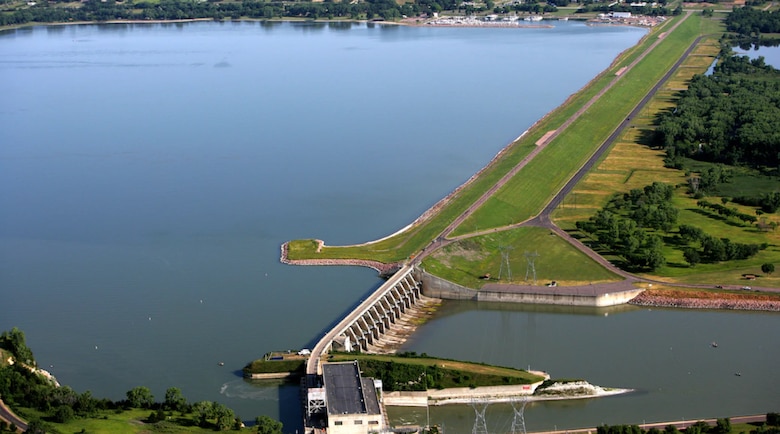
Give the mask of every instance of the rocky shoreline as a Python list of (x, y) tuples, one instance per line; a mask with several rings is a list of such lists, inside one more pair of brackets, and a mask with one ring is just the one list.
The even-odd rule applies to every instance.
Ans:
[(759, 294), (727, 294), (700, 292), (686, 293), (682, 291), (666, 290), (662, 291), (652, 290), (647, 290), (628, 302), (630, 304), (640, 306), (697, 309), (718, 309), (780, 312), (780, 299), (772, 298)]

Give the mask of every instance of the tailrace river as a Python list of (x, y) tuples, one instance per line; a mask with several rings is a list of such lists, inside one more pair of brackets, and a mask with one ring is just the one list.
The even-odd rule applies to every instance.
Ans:
[[(239, 369), (269, 350), (307, 348), (325, 329), (381, 282), (371, 269), (286, 267), (277, 261), (282, 241), (315, 236), (330, 244), (358, 243), (382, 237), (406, 225), (485, 165), (500, 149), (583, 86), (647, 32), (631, 27), (591, 27), (579, 22), (553, 22), (554, 28), (432, 28), (351, 24), (200, 22), (196, 23), (43, 26), (0, 32), (0, 329), (21, 328), (40, 365), (77, 391), (118, 400), (134, 386), (145, 385), (162, 401), (166, 388), (177, 385), (191, 402), (209, 399), (227, 404), (248, 422), (263, 413), (282, 420), (290, 433), (301, 423), (298, 388), (244, 382)], [(633, 394), (603, 399), (532, 404), (524, 412), (529, 431), (778, 411), (780, 400), (780, 317), (776, 314), (622, 308), (593, 310), (450, 303), (406, 345), (410, 351), (547, 371), (557, 378), (583, 378), (599, 385), (637, 389)], [(447, 433), (470, 433), (476, 416), (469, 405), (432, 409), (430, 422), (444, 424)], [(496, 405), (486, 410), (490, 432), (510, 429), (512, 407)], [(422, 421), (426, 412), (392, 410), (394, 423)]]

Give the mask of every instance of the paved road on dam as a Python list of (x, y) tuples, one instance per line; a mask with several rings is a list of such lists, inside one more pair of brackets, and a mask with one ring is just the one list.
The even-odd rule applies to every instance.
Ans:
[(625, 128), (629, 126), (631, 121), (651, 99), (658, 90), (674, 73), (701, 40), (701, 36), (694, 41), (660, 80), (654, 85), (621, 123), (613, 131), (610, 135), (557, 193), (536, 217), (516, 224), (480, 231), (457, 237), (448, 237), (451, 233), (500, 189), (545, 148), (557, 136), (582, 115), (623, 77), (663, 41), (663, 36), (671, 32), (690, 16), (691, 12), (687, 12), (685, 17), (675, 23), (671, 28), (660, 34), (656, 40), (618, 75), (551, 134), (541, 141), (534, 150), (505, 175), (441, 232), (441, 234), (416, 257), (414, 263), (419, 263), (428, 255), (437, 249), (457, 240), (516, 228), (522, 226), (536, 226), (547, 227), (600, 264), (613, 272), (630, 280), (637, 280), (636, 276), (619, 269), (601, 256), (556, 226), (550, 219), (550, 215), (583, 177), (589, 172), (609, 149)]

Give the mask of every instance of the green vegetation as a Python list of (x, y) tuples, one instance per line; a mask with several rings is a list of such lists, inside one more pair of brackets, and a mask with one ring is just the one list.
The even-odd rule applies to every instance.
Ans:
[[(498, 282), (500, 276), (502, 282), (524, 281), (529, 270), (525, 253), (537, 254), (534, 261), (537, 281), (546, 282), (556, 281), (560, 284), (583, 281), (592, 282), (616, 281), (620, 278), (606, 269), (567, 242), (548, 230), (537, 227), (523, 227), (514, 230), (498, 232), (460, 240), (441, 249), (425, 259), (422, 264), (425, 270), (435, 275), (467, 287), (478, 289), (488, 282)], [(508, 252), (512, 278), (508, 280), (508, 269), (501, 275), (502, 249)]]
[(713, 426), (703, 421), (699, 421), (682, 430), (681, 430), (670, 424), (660, 431), (657, 427), (646, 430), (636, 425), (618, 425), (614, 426), (604, 425), (597, 427), (597, 434), (678, 434), (682, 433), (689, 434), (730, 434), (734, 433), (765, 434), (776, 434), (780, 433), (780, 427), (778, 427), (778, 413), (768, 413), (766, 416), (766, 423), (746, 424), (732, 424), (730, 418), (722, 418), (716, 419)]
[[(34, 368), (35, 364), (31, 351), (24, 345), (24, 333), (15, 328), (0, 335), (0, 347), (4, 356), (11, 355), (13, 363), (0, 364), (0, 395), (5, 403), (18, 415), (29, 422), (28, 433), (44, 433), (108, 432), (117, 433), (175, 432), (209, 432), (229, 429), (255, 433), (255, 429), (244, 429), (241, 420), (235, 416), (234, 411), (219, 402), (203, 401), (190, 404), (182, 394), (181, 390), (175, 387), (167, 388), (164, 402), (155, 402), (151, 390), (143, 385), (127, 391), (127, 400), (118, 401), (96, 398), (88, 391), (79, 394), (68, 386), (58, 387), (47, 377)], [(281, 424), (265, 418), (262, 425), (257, 425), (256, 432), (273, 433), (281, 432)], [(26, 358), (21, 363), (18, 354)], [(268, 427), (276, 429), (263, 431)]]
[(0, 349), (6, 349), (14, 359), (30, 365), (34, 365), (34, 359), (32, 351), (27, 347), (24, 334), (22, 331), (15, 327), (10, 331), (4, 331), (0, 336)]
[(383, 391), (421, 391), (429, 389), (440, 389), (456, 387), (479, 387), (483, 386), (532, 384), (543, 380), (543, 377), (520, 370), (430, 357), (426, 354), (406, 353), (395, 355), (377, 355), (346, 353), (335, 353), (330, 355), (330, 361), (352, 361), (357, 360), (364, 375), (382, 380)]
[(7, 12), (0, 12), (0, 25), (18, 25), (30, 22), (104, 21), (113, 20), (157, 20), (212, 19), (216, 20), (245, 18), (260, 19), (290, 18), (309, 19), (372, 19), (395, 20), (405, 16), (419, 16), (420, 14), (438, 12), (443, 9), (452, 10), (457, 9), (457, 3), (453, 0), (419, 0), (399, 4), (391, 0), (375, 0), (368, 2), (326, 2), (236, 1), (213, 1), (203, 2), (182, 0), (118, 1), (89, 0), (84, 2), (70, 3), (66, 1), (40, 2), (30, 5), (19, 6)]
[[(560, 189), (573, 172), (611, 132), (651, 86), (668, 69), (695, 37), (699, 19), (692, 16), (673, 33), (665, 37), (663, 43), (635, 68), (621, 79), (625, 84), (614, 88), (549, 145), (540, 155), (532, 160), (507, 186), (456, 229), (453, 235), (465, 234), (475, 230), (501, 227), (522, 221), (538, 213), (556, 191)], [(501, 159), (486, 167), (472, 183), (455, 194), (445, 206), (429, 219), (404, 232), (376, 243), (345, 247), (320, 247), (315, 240), (297, 240), (289, 244), (288, 258), (293, 259), (372, 259), (388, 263), (403, 260), (417, 253), (439, 234), (485, 192), (536, 148), (536, 142), (547, 132), (557, 128), (583, 105), (614, 79), (614, 74), (623, 66), (629, 63), (654, 42), (661, 29), (655, 29), (638, 46), (626, 51), (610, 69), (592, 81), (588, 86), (542, 120), (520, 140), (506, 149)]]
[(686, 90), (682, 92), (674, 110), (662, 115), (657, 129), (659, 144), (666, 149), (669, 165), (679, 168), (678, 155), (706, 161), (735, 165), (743, 164), (777, 170), (780, 160), (780, 72), (763, 62), (762, 58), (751, 60), (746, 56), (733, 56), (725, 48), (712, 76), (696, 75)]
[(261, 359), (255, 360), (247, 364), (243, 369), (244, 375), (253, 374), (265, 374), (280, 373), (303, 374), (305, 369), (306, 357), (292, 352), (272, 352), (267, 354)]
[[(556, 138), (503, 188), (459, 226), (452, 235), (462, 239), (428, 257), (423, 263), (426, 271), (468, 287), (478, 288), (498, 276), (501, 266), (500, 247), (509, 248), (515, 282), (527, 269), (522, 252), (537, 250), (538, 260), (562, 254), (576, 255), (574, 247), (538, 241), (550, 235), (509, 227), (537, 214), (574, 171), (623, 118), (636, 102), (671, 65), (696, 36), (704, 32), (710, 33), (640, 114), (631, 122), (635, 128), (626, 130), (608, 156), (587, 176), (554, 214), (556, 224), (567, 230), (576, 230), (576, 221), (587, 221), (609, 202), (614, 192), (626, 193), (659, 181), (669, 184), (673, 192), (666, 209), (676, 209), (677, 219), (655, 229), (633, 228), (635, 237), (623, 237), (622, 244), (599, 250), (607, 259), (635, 271), (645, 271), (681, 282), (740, 284), (743, 274), (758, 274), (762, 264), (780, 262), (779, 238), (775, 230), (778, 220), (755, 207), (771, 209), (777, 188), (777, 177), (749, 167), (730, 167), (684, 158), (685, 170), (663, 168), (664, 153), (654, 147), (657, 113), (672, 112), (681, 94), (697, 74), (705, 71), (720, 50), (718, 21), (692, 14), (673, 32), (665, 32), (661, 44), (621, 79), (620, 85), (613, 88)], [(291, 243), (291, 258), (369, 258), (387, 262), (397, 261), (415, 254), (414, 246), (421, 248), (478, 197), (534, 149), (538, 139), (561, 124), (614, 78), (614, 73), (633, 60), (653, 42), (664, 29), (657, 29), (639, 45), (628, 51), (608, 70), (564, 105), (549, 115), (519, 141), (507, 149), (502, 158), (487, 168), (432, 219), (404, 233), (375, 244), (349, 247), (324, 247), (317, 253), (318, 244), (311, 240)], [(591, 261), (579, 259), (558, 261), (536, 268), (541, 281), (577, 282), (610, 280), (614, 278)], [(750, 255), (737, 255), (727, 262), (715, 261), (702, 244), (684, 245), (670, 231), (679, 225), (695, 226), (724, 245), (725, 250), (742, 246), (760, 246), (765, 249)], [(696, 199), (719, 193), (725, 214), (697, 206)], [(774, 286), (780, 279), (764, 272), (762, 285)], [(694, 179), (700, 191), (694, 199), (689, 193)]]

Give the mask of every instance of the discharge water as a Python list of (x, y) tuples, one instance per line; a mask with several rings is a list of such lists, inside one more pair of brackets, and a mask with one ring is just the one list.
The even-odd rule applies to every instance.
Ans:
[[(592, 27), (576, 22), (559, 22), (547, 29), (436, 28), (324, 23), (201, 22), (181, 24), (126, 24), (29, 27), (0, 34), (0, 329), (22, 328), (41, 366), (78, 391), (119, 400), (134, 386), (145, 385), (161, 400), (167, 387), (178, 386), (190, 401), (213, 400), (225, 403), (247, 421), (263, 413), (283, 420), (291, 433), (301, 420), (297, 387), (246, 383), (239, 369), (269, 350), (307, 348), (332, 323), (381, 282), (372, 270), (353, 268), (306, 268), (279, 264), (279, 244), (290, 239), (317, 237), (332, 245), (376, 239), (403, 227), (485, 165), (504, 146), (589, 81), (647, 32), (632, 27)], [(774, 363), (778, 358), (778, 315), (645, 310), (598, 311), (538, 310), (450, 303), (439, 318), (421, 329), (407, 347), (430, 354), (547, 370), (557, 377), (581, 377), (600, 385), (639, 389), (635, 394), (601, 400), (534, 405), (525, 412), (528, 429), (576, 427), (601, 422), (641, 422), (640, 418), (675, 419), (777, 410), (779, 385)], [(468, 406), (433, 410), (450, 432), (470, 432), (475, 415)], [(512, 409), (489, 409), (489, 424), (502, 424)], [(393, 411), (395, 422), (415, 420), (420, 414)], [(722, 343), (716, 351), (707, 346), (713, 339)]]

